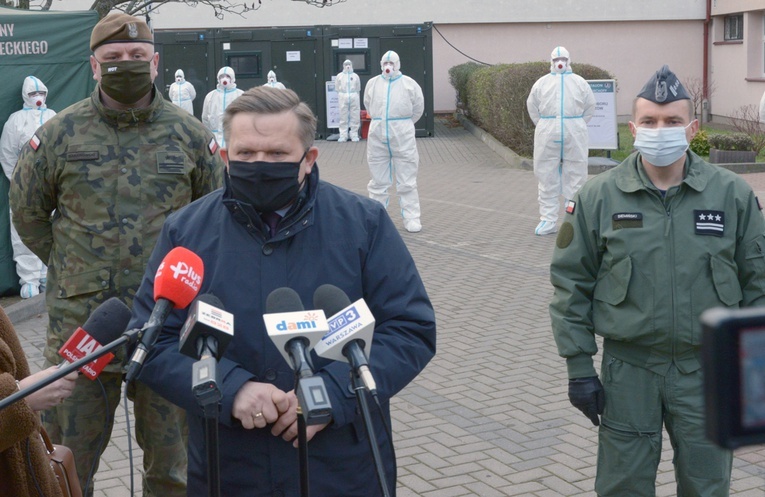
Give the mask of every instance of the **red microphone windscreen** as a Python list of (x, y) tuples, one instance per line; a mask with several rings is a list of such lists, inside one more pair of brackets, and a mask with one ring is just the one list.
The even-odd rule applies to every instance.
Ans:
[(201, 287), (204, 272), (203, 263), (200, 257), (191, 251), (183, 247), (175, 247), (165, 256), (156, 273), (154, 284), (154, 298), (156, 302), (161, 297), (173, 303), (176, 309), (186, 308), (196, 297)]

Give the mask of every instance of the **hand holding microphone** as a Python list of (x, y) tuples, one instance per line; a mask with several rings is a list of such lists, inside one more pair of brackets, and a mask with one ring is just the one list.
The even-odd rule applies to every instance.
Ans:
[[(27, 396), (25, 399), (30, 408), (35, 411), (39, 411), (51, 408), (61, 403), (72, 394), (78, 374), (77, 371), (73, 371), (65, 376)], [(57, 372), (59, 368), (55, 365), (31, 375), (19, 381), (18, 386), (20, 391), (40, 381)]]
[(199, 292), (203, 277), (203, 263), (200, 257), (184, 247), (175, 247), (164, 258), (157, 270), (154, 283), (154, 297), (156, 304), (145, 326), (140, 342), (132, 355), (126, 376), (126, 381), (130, 382), (136, 378), (149, 351), (154, 345), (168, 315), (173, 308), (182, 309), (188, 306)]

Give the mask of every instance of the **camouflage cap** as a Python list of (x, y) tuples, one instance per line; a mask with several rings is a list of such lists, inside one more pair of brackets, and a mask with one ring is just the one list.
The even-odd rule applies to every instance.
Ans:
[(678, 100), (689, 100), (690, 97), (676, 75), (669, 69), (668, 65), (664, 65), (647, 82), (637, 96), (659, 104), (669, 103)]
[(145, 21), (133, 16), (123, 13), (118, 13), (109, 15), (99, 21), (94, 28), (91, 35), (90, 44), (90, 49), (93, 51), (98, 47), (105, 44), (127, 42), (140, 42), (153, 44), (154, 42), (151, 30)]

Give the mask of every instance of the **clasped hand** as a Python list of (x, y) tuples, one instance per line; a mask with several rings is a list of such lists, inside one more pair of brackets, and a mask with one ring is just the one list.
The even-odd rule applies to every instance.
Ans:
[[(271, 424), (271, 435), (278, 436), (288, 442), (293, 442), (293, 446), (297, 447), (298, 443), (297, 438), (298, 434), (297, 413), (298, 401), (294, 391), (285, 392), (270, 384), (248, 381), (240, 388), (235, 397), (232, 410), (233, 417), (239, 419), (245, 429), (264, 428)], [(307, 426), (306, 430), (308, 442), (312, 439), (315, 434), (325, 428), (327, 424)]]

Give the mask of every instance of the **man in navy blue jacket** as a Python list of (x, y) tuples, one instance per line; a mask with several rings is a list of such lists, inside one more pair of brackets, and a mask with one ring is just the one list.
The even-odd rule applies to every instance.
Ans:
[[(224, 123), (226, 149), (220, 150), (228, 170), (225, 187), (174, 213), (164, 225), (134, 303), (132, 327), (146, 323), (153, 307), (153, 279), (159, 264), (170, 250), (180, 245), (201, 256), (205, 269), (200, 293), (213, 293), (235, 317), (235, 333), (218, 365), (218, 383), (223, 395), (219, 417), (219, 442), (221, 494), (228, 496), (298, 496), (299, 490), (298, 434), (294, 373), (268, 336), (262, 319), (268, 294), (281, 287), (293, 288), (304, 302), (311, 302), (316, 287), (329, 283), (345, 291), (352, 302), (363, 297), (377, 321), (370, 356), (370, 369), (375, 377), (384, 421), (373, 411), (372, 418), (389, 489), (395, 493), (396, 463), (390, 433), (389, 399), (414, 379), (435, 354), (436, 331), (434, 311), (410, 253), (381, 204), (319, 180), (317, 164), (318, 149), (313, 146), (317, 118), (293, 91), (255, 86), (227, 107)], [(381, 494), (367, 433), (351, 388), (348, 364), (313, 357), (315, 369), (325, 382), (332, 406), (332, 419), (328, 424), (307, 426), (311, 494), (319, 496), (369, 497)], [(204, 418), (191, 390), (192, 359), (178, 353), (178, 336), (188, 311), (178, 309), (170, 314), (158, 341), (143, 368), (140, 379), (163, 396), (187, 410), (189, 421), (188, 495), (207, 495), (207, 471)], [(262, 218), (276, 212), (281, 218), (272, 231)]]

